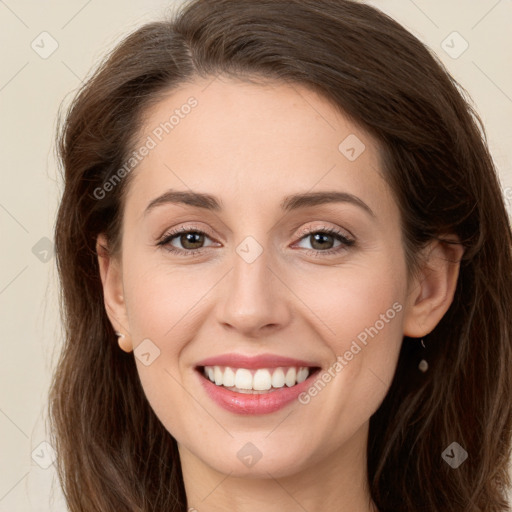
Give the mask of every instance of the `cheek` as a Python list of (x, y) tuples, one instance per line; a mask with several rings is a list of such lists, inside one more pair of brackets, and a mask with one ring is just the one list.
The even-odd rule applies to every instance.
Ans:
[(351, 341), (357, 339), (362, 343), (381, 334), (386, 337), (401, 332), (401, 314), (404, 298), (404, 274), (402, 269), (392, 267), (384, 262), (380, 264), (374, 263), (370, 265), (349, 265), (318, 272), (309, 276), (303, 275), (297, 278), (295, 288), (310, 312), (309, 317), (316, 318), (315, 324), (324, 334), (335, 354), (341, 354), (350, 348)]
[(147, 337), (162, 341), (166, 340), (179, 339), (178, 333), (183, 333), (185, 329), (190, 329), (193, 322), (195, 312), (199, 310), (201, 299), (214, 284), (214, 279), (207, 273), (194, 272), (192, 266), (178, 268), (159, 263), (147, 264), (147, 258), (134, 256), (126, 260), (124, 286), (127, 312), (130, 324), (130, 331), (136, 340)]
[[(406, 287), (405, 282), (405, 264), (401, 264), (400, 254), (390, 253), (390, 258), (373, 259), (370, 265), (348, 265), (302, 279), (298, 295), (305, 298), (316, 331), (321, 333), (321, 339), (332, 354), (332, 363), (323, 374), (324, 380), (327, 384), (319, 399), (311, 398), (320, 409), (330, 403), (336, 413), (332, 417), (331, 428), (338, 428), (339, 418), (343, 417), (342, 411), (349, 408), (355, 422), (363, 422), (375, 411), (389, 389), (395, 370), (403, 337), (403, 316)], [(306, 403), (310, 398), (304, 397)]]
[[(153, 404), (164, 403), (175, 400), (179, 401), (182, 393), (179, 383), (183, 380), (183, 369), (180, 365), (180, 357), (190, 340), (194, 338), (198, 325), (197, 313), (201, 307), (201, 299), (213, 285), (205, 274), (204, 279), (191, 272), (192, 267), (176, 269), (157, 263), (148, 264), (149, 257), (134, 252), (123, 261), (124, 277), (124, 291), (130, 334), (133, 340), (135, 356), (140, 378), (148, 398)], [(145, 359), (139, 355), (150, 352), (150, 356)], [(149, 358), (150, 364), (145, 364)], [(159, 408), (155, 407), (157, 414)]]
[[(140, 380), (146, 397), (154, 412), (169, 432), (181, 438), (185, 431), (182, 421), (175, 411), (188, 411), (190, 407), (190, 398), (183, 386), (184, 378), (183, 369), (180, 365), (180, 356), (197, 329), (197, 318), (194, 313), (200, 306), (200, 299), (212, 285), (190, 272), (192, 268), (173, 270), (162, 264), (148, 264), (149, 257), (134, 252), (123, 261), (124, 275), (124, 291), (129, 324), (129, 331), (134, 341), (134, 355)], [(143, 353), (150, 353), (149, 362), (142, 357)]]

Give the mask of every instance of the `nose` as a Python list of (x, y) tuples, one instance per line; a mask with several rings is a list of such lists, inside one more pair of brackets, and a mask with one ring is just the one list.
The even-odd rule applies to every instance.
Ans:
[(242, 336), (249, 338), (257, 338), (282, 329), (290, 322), (291, 315), (290, 308), (290, 296), (294, 295), (286, 285), (286, 280), (280, 267), (271, 258), (268, 251), (264, 249), (253, 261), (242, 252), (233, 254), (233, 267), (226, 277), (219, 306), (217, 310), (217, 319), (225, 329), (236, 331)]

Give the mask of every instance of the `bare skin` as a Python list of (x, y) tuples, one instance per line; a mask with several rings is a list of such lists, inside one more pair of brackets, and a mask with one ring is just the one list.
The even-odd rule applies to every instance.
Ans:
[[(129, 186), (123, 220), (122, 250), (118, 258), (110, 256), (104, 236), (97, 239), (106, 310), (115, 329), (125, 334), (120, 346), (129, 353), (148, 339), (161, 353), (149, 366), (135, 359), (147, 400), (178, 444), (189, 506), (201, 512), (232, 510), (237, 512), (346, 511), (368, 512), (376, 510), (369, 493), (366, 466), (369, 419), (384, 399), (394, 374), (403, 336), (420, 337), (432, 331), (452, 302), (458, 273), (461, 247), (432, 243), (425, 252), (426, 262), (417, 276), (408, 280), (398, 206), (383, 176), (377, 142), (336, 110), (327, 100), (300, 86), (250, 84), (222, 77), (194, 82), (174, 91), (147, 112), (141, 143), (192, 95), (198, 103), (139, 163)], [(247, 355), (273, 354), (311, 361), (326, 373), (340, 356), (346, 362), (323, 389), (305, 403), (296, 401), (270, 414), (240, 415), (223, 409), (205, 393), (196, 366), (201, 359), (228, 353)], [(221, 207), (216, 211), (189, 205), (162, 201), (148, 210), (148, 205), (170, 189), (215, 195)], [(285, 212), (280, 204), (287, 195), (324, 191), (347, 193), (344, 201), (305, 206)], [(366, 146), (355, 159), (338, 147), (351, 134)], [(248, 465), (237, 454), (250, 442), (261, 456), (256, 464)], [(249, 251), (262, 251), (250, 264), (236, 249), (251, 236)], [(181, 234), (199, 231), (206, 233), (194, 246)], [(346, 355), (367, 332), (367, 341), (355, 355)], [(183, 230), (165, 245), (158, 245), (174, 228)], [(334, 228), (343, 238), (330, 234), (315, 240), (314, 234)], [(366, 329), (379, 331), (371, 337)]]

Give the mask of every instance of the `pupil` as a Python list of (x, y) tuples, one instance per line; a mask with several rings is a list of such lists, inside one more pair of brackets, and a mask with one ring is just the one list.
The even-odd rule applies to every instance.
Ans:
[[(201, 244), (202, 240), (202, 235), (198, 233), (189, 233), (185, 235), (184, 236), (186, 241), (185, 245), (182, 240), (183, 247), (184, 245), (186, 247), (186, 243), (197, 244)], [(199, 237), (199, 241), (194, 241), (194, 237)]]
[(318, 233), (314, 235), (313, 234), (314, 239), (314, 243), (312, 245), (314, 246), (315, 243), (320, 243), (320, 248), (325, 248), (325, 244), (322, 244), (322, 238), (325, 243), (326, 239), (325, 241), (326, 238), (331, 238), (331, 235)]

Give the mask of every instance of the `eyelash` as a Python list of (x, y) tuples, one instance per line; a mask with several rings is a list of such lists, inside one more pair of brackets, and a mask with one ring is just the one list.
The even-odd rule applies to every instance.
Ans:
[[(321, 256), (328, 256), (339, 253), (355, 244), (355, 240), (348, 238), (346, 235), (334, 228), (322, 227), (323, 228), (307, 229), (301, 231), (299, 241), (311, 235), (320, 233), (335, 236), (342, 244), (336, 248), (325, 250), (305, 249), (307, 255), (316, 257)], [(165, 234), (156, 245), (164, 248), (169, 252), (188, 257), (193, 257), (202, 251), (205, 247), (197, 249), (189, 250), (180, 249), (172, 246), (170, 242), (179, 235), (189, 234), (191, 233), (209, 236), (205, 231), (191, 227), (183, 227)]]

